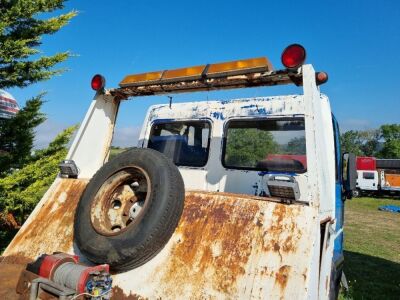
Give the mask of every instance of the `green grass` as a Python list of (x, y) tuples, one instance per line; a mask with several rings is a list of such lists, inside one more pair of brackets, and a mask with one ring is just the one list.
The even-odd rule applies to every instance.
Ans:
[(400, 200), (390, 199), (360, 198), (355, 198), (346, 202), (345, 223), (345, 265), (344, 269), (350, 288), (348, 293), (342, 293), (340, 299), (400, 299), (400, 214), (398, 213), (379, 211), (378, 207), (382, 205), (400, 205)]
[(132, 148), (121, 148), (111, 147), (110, 151), (109, 160), (113, 159), (116, 156), (121, 153), (130, 149)]

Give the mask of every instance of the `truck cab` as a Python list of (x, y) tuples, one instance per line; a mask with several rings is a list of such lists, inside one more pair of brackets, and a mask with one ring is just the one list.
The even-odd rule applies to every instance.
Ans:
[[(97, 93), (68, 153), (68, 161), (80, 171), (72, 176), (59, 176), (4, 253), (3, 264), (12, 262), (10, 257), (20, 256), (33, 260), (40, 254), (58, 251), (85, 256), (73, 236), (74, 211), (89, 181), (107, 161), (119, 103), (131, 97), (221, 89), (288, 84), (303, 86), (303, 94), (196, 102), (176, 103), (156, 105), (149, 108), (139, 137), (138, 149), (151, 149), (161, 153), (177, 166), (185, 187), (184, 207), (179, 222), (165, 245), (154, 253), (141, 265), (112, 274), (114, 299), (204, 299), (336, 299), (343, 268), (343, 232), (344, 200), (355, 187), (354, 156), (341, 156), (338, 124), (331, 111), (329, 98), (320, 92), (320, 85), (328, 80), (326, 73), (315, 71), (312, 65), (304, 64), (305, 50), (299, 45), (292, 45), (283, 52), (282, 59), (285, 69), (274, 71), (267, 59), (257, 59), (207, 65), (175, 70), (125, 76), (117, 89), (105, 90), (102, 76), (91, 82)], [(35, 230), (50, 211), (61, 215), (50, 214), (51, 225), (40, 231)], [(62, 241), (54, 240), (55, 235), (62, 237)]]

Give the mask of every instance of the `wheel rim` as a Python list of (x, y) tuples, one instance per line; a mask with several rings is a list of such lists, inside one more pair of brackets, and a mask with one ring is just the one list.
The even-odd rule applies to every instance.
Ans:
[(90, 213), (91, 222), (94, 229), (100, 234), (108, 236), (118, 235), (123, 233), (129, 228), (135, 226), (142, 218), (148, 207), (151, 190), (150, 191), (151, 184), (148, 174), (142, 169), (138, 167), (127, 167), (115, 173), (104, 182), (96, 194), (92, 202)]

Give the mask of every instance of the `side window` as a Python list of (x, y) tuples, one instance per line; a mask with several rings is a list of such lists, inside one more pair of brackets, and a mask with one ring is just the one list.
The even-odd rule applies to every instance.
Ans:
[(224, 140), (223, 165), (228, 168), (277, 172), (290, 172), (301, 173), (306, 172), (307, 168), (305, 132), (304, 122), (304, 118), (290, 118), (292, 119), (232, 120), (227, 123)]
[(153, 125), (151, 131), (148, 144), (148, 148), (156, 150), (164, 154), (171, 159), (178, 166), (182, 166), (201, 167), (205, 166), (208, 160), (211, 128), (209, 121), (184, 121), (182, 122), (174, 122), (158, 123)]

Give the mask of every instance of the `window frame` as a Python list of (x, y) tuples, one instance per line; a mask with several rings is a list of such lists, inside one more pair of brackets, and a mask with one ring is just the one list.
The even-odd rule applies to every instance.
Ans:
[[(239, 167), (229, 166), (225, 164), (225, 160), (226, 148), (229, 125), (231, 122), (238, 121), (250, 121), (254, 122), (267, 121), (281, 121), (302, 120), (304, 123), (304, 136), (306, 139), (306, 121), (304, 115), (297, 115), (293, 117), (277, 117), (255, 118), (250, 118), (246, 117), (240, 118), (235, 117), (230, 119), (225, 122), (223, 131), (221, 156), (220, 160), (222, 165), (225, 169), (234, 170), (242, 170), (249, 171), (266, 172), (272, 174), (277, 174), (275, 173), (284, 174), (304, 174), (308, 172), (308, 165), (305, 170), (301, 172), (287, 171), (268, 171), (264, 169), (260, 168)], [(307, 157), (307, 138), (306, 140), (306, 159)]]
[(154, 126), (162, 124), (167, 124), (178, 123), (182, 124), (187, 123), (207, 123), (209, 126), (209, 132), (207, 148), (207, 158), (205, 164), (201, 166), (181, 165), (177, 164), (173, 162), (178, 168), (201, 169), (205, 169), (209, 162), (211, 149), (212, 132), (213, 128), (213, 123), (211, 119), (207, 118), (203, 118), (199, 119), (157, 119), (152, 122), (149, 131), (149, 133), (146, 140), (146, 148), (153, 149), (149, 147), (150, 138), (152, 135), (153, 130)]

